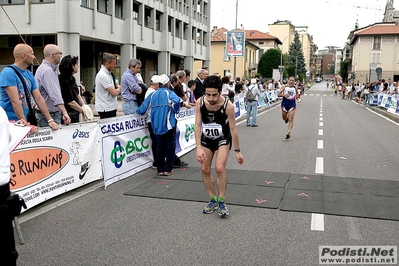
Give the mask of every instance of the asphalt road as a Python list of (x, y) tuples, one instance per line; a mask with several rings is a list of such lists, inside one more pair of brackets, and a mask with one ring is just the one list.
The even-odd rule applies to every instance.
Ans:
[[(222, 219), (215, 213), (208, 215), (201, 213), (205, 203), (125, 196), (124, 193), (151, 179), (156, 170), (149, 169), (112, 185), (105, 190), (99, 181), (45, 203), (21, 215), (20, 219), (25, 245), (16, 245), (19, 253), (18, 265), (219, 265), (318, 265), (319, 246), (334, 246), (399, 245), (399, 222), (385, 220), (282, 211), (274, 209), (255, 208), (229, 205), (230, 215), (227, 219)], [(258, 128), (246, 127), (243, 121), (238, 122), (241, 149), (245, 157), (245, 163), (239, 166), (232, 152), (227, 164), (229, 169), (252, 170), (301, 174), (313, 174), (318, 173), (333, 177), (350, 177), (399, 181), (399, 155), (398, 124), (389, 121), (356, 103), (336, 97), (324, 82), (315, 84), (302, 98), (302, 102), (298, 104), (291, 139), (284, 140), (287, 126), (282, 119), (279, 106), (264, 110), (258, 116)], [(199, 167), (194, 150), (182, 158), (191, 165)]]

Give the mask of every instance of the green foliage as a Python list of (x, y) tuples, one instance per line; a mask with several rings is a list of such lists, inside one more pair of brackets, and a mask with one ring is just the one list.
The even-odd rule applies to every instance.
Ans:
[(344, 62), (341, 57), (340, 68), (339, 73), (341, 77), (342, 77), (344, 82), (348, 82), (347, 77), (348, 77), (349, 69), (349, 64), (348, 62)]
[(305, 60), (303, 52), (302, 45), (299, 39), (299, 35), (297, 31), (295, 33), (294, 40), (290, 45), (289, 49), (288, 60), (288, 64), (294, 67), (294, 71), (293, 76), (295, 76), (295, 70), (296, 68), (296, 73), (297, 75), (306, 73), (305, 62)]
[(278, 67), (280, 63), (281, 55), (281, 51), (277, 49), (268, 49), (262, 56), (259, 62), (258, 67), (258, 72), (262, 77), (267, 78), (271, 78), (273, 74), (273, 69), (278, 69)]

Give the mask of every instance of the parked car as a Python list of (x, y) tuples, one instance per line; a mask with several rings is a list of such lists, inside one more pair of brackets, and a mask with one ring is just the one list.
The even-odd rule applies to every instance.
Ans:
[(319, 83), (323, 80), (319, 77), (316, 78), (316, 83)]

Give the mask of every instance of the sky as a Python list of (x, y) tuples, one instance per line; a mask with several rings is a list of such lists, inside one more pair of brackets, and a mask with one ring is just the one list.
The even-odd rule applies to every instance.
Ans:
[[(211, 0), (211, 27), (216, 26), (219, 28), (223, 27), (229, 30), (234, 29), (236, 25), (240, 28), (242, 24), (245, 30), (257, 30), (268, 34), (269, 29), (268, 25), (280, 20), (289, 20), (295, 26), (307, 26), (309, 34), (313, 36), (314, 43), (318, 46), (319, 49), (323, 49), (327, 46), (334, 46), (343, 48), (350, 33), (355, 27), (356, 20), (360, 28), (382, 21), (387, 0), (287, 0)], [(399, 10), (399, 0), (393, 2), (395, 10)], [(236, 11), (237, 1), (238, 1), (238, 15), (236, 24)]]

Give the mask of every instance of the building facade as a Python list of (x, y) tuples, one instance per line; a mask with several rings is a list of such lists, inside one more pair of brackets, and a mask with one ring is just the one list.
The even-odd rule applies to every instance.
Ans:
[[(380, 79), (386, 79), (391, 78), (396, 81), (399, 80), (399, 26), (394, 22), (390, 23), (377, 23), (364, 28), (358, 29), (350, 33), (350, 53), (349, 68), (350, 74), (355, 74), (355, 79), (362, 83), (369, 82), (373, 82)], [(382, 70), (379, 75), (378, 70)]]
[(210, 58), (210, 10), (211, 0), (63, 0), (0, 0), (5, 11), (0, 17), (0, 69), (13, 62), (12, 51), (16, 44), (24, 41), (33, 47), (37, 60), (32, 67), (33, 72), (42, 61), (43, 56), (42, 52), (45, 45), (51, 43), (57, 44), (61, 49), (64, 56), (70, 54), (79, 56), (80, 62), (80, 73), (76, 76), (78, 80), (83, 79), (87, 88), (92, 88), (94, 84), (94, 78), (101, 65), (102, 53), (107, 52), (118, 55), (118, 67), (115, 74), (120, 76), (126, 68), (131, 58), (139, 58), (142, 62), (142, 74), (144, 81), (148, 83), (152, 74), (163, 73), (169, 74), (181, 68), (193, 70), (194, 61), (200, 61), (209, 64)]

